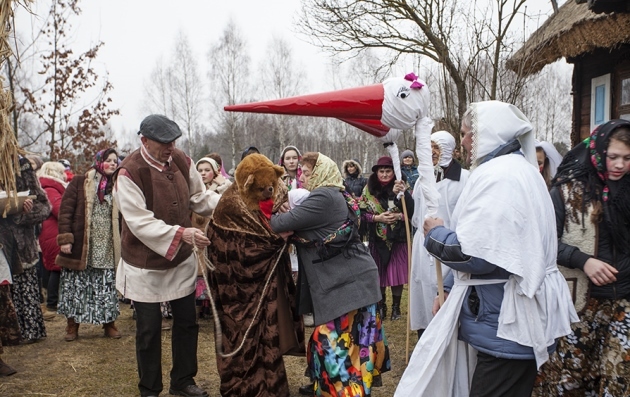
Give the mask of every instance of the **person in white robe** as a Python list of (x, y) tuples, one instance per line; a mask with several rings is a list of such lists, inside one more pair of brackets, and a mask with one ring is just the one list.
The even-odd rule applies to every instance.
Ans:
[[(420, 233), (415, 233), (412, 249), (412, 275), (409, 283), (410, 305), (410, 330), (417, 330), (419, 339), (433, 317), (432, 311), (434, 299), (437, 294), (437, 284), (436, 261), (426, 250), (424, 246), (424, 235)], [(453, 153), (456, 147), (456, 141), (452, 134), (446, 131), (439, 131), (431, 134), (431, 142), (437, 145), (437, 157), (434, 155), (434, 164), (437, 189), (440, 195), (437, 217), (443, 219), (445, 228), (450, 228), (451, 217), (456, 204), (468, 178), (469, 171), (462, 168), (460, 164), (453, 159)], [(421, 189), (416, 189), (413, 194), (415, 210), (412, 223), (415, 228), (422, 228), (426, 213), (426, 209)], [(450, 267), (441, 264), (444, 278), (450, 271)]]
[[(537, 168), (531, 124), (517, 107), (497, 101), (472, 103), (462, 121), (462, 144), (468, 153), (471, 173), (452, 215), (449, 229), (445, 228), (443, 220), (436, 218), (426, 218), (424, 225), (426, 250), (453, 269), (450, 279), (445, 280), (445, 287), (450, 286), (450, 293), (419, 341), (395, 392), (396, 397), (421, 396), (530, 396), (537, 369), (547, 360), (557, 338), (571, 333), (570, 323), (578, 320), (566, 282), (556, 267), (557, 240), (553, 206), (545, 184)], [(471, 354), (470, 346), (478, 352)]]

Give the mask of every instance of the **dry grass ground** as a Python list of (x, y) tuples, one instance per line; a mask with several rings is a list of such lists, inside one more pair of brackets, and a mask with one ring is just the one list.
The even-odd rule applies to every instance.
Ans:
[[(120, 340), (104, 339), (102, 328), (91, 325), (81, 325), (78, 339), (73, 342), (64, 342), (65, 317), (58, 315), (54, 320), (46, 322), (48, 337), (38, 343), (6, 348), (2, 358), (17, 370), (17, 374), (7, 378), (0, 378), (0, 396), (61, 396), (65, 397), (106, 396), (138, 396), (135, 351), (135, 325), (129, 305), (121, 304), (121, 314), (116, 323), (123, 336)], [(385, 320), (384, 325), (389, 344), (393, 370), (383, 375), (383, 387), (374, 389), (373, 397), (391, 397), (405, 368), (406, 290), (403, 296), (403, 317), (397, 321)], [(199, 370), (195, 381), (213, 397), (220, 396), (218, 389), (219, 381), (216, 369), (213, 324), (212, 320), (201, 319), (198, 354)], [(298, 396), (298, 387), (306, 383), (308, 379), (303, 376), (306, 360), (302, 357), (285, 357), (285, 364), (287, 369), (292, 396)], [(170, 341), (170, 331), (164, 331), (162, 349), (163, 376), (165, 388), (161, 395), (168, 395), (168, 383), (171, 360)], [(410, 337), (412, 350), (417, 339), (414, 331)], [(307, 339), (311, 329), (307, 328)], [(391, 295), (388, 300), (391, 304)]]

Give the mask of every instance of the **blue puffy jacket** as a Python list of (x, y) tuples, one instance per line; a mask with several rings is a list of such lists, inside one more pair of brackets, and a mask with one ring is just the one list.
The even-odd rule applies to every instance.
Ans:
[[(533, 348), (497, 337), (499, 315), (504, 293), (504, 282), (499, 284), (481, 285), (468, 288), (460, 315), (459, 339), (469, 344), (479, 351), (498, 358), (508, 359), (531, 360), (535, 359)], [(473, 279), (507, 279), (511, 273), (482, 259), (468, 256), (462, 253), (456, 233), (442, 226), (438, 226), (432, 229), (425, 239), (425, 246), (429, 253), (436, 257), (446, 265), (455, 270), (470, 273)], [(453, 273), (449, 273), (444, 282), (445, 290), (450, 291), (454, 281)], [(548, 349), (551, 353), (555, 348), (555, 344)]]

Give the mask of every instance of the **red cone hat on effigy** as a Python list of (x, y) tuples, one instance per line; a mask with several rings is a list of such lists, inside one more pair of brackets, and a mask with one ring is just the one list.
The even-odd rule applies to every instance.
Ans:
[(223, 110), (228, 111), (306, 116), (323, 117), (332, 117), (340, 119), (375, 136), (384, 136), (389, 129), (380, 122), (382, 115), (382, 106), (384, 98), (384, 89), (382, 84), (373, 85), (327, 92), (251, 103), (226, 106)]

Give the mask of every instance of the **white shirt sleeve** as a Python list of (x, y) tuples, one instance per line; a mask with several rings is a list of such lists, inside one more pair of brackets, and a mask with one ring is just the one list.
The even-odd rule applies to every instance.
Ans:
[(146, 201), (143, 193), (137, 185), (121, 170), (119, 173), (113, 193), (114, 198), (117, 202), (120, 211), (132, 234), (138, 238), (141, 242), (153, 251), (169, 260), (174, 258), (183, 242), (181, 238), (184, 228), (178, 225), (168, 225), (162, 220), (155, 218), (154, 213), (146, 208)]

